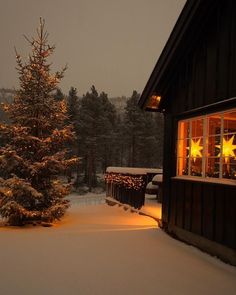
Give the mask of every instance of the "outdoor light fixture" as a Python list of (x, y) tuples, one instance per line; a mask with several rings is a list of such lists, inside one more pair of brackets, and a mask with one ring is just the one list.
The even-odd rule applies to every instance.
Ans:
[(154, 95), (150, 96), (150, 97), (147, 104), (146, 108), (153, 109), (158, 109), (159, 103), (160, 105), (161, 98), (162, 97), (157, 95)]

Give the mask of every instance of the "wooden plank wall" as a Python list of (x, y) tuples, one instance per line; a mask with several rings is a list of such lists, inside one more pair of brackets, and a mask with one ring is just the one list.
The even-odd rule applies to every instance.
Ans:
[[(196, 111), (190, 115), (186, 112), (231, 98), (236, 96), (236, 76), (235, 72), (236, 66), (236, 0), (215, 0), (208, 15), (196, 20), (195, 27), (186, 40), (186, 45), (182, 44), (183, 51), (182, 56), (178, 51), (178, 66), (174, 66), (169, 71), (169, 76), (173, 74), (168, 81), (168, 89), (165, 95), (165, 128), (164, 155), (163, 214), (163, 220), (165, 224), (169, 223), (234, 249), (236, 249), (236, 186), (171, 179), (176, 175), (176, 146), (177, 124), (178, 120), (219, 110), (209, 108), (206, 110)], [(224, 109), (236, 107), (236, 102), (230, 102)]]
[[(227, 98), (236, 97), (236, 74), (235, 76), (236, 62), (236, 1), (232, 0), (223, 1), (217, 0), (214, 4), (205, 20), (200, 20), (198, 26), (193, 28), (197, 31), (190, 32), (188, 38), (185, 40), (186, 44), (183, 48), (183, 56), (178, 56), (179, 62), (174, 69), (169, 69), (173, 74), (171, 80), (168, 81), (171, 86), (166, 94), (167, 107), (173, 115), (181, 114), (187, 111), (227, 99)], [(201, 24), (204, 21), (204, 25)]]
[(171, 191), (171, 204), (169, 214), (169, 222), (173, 225), (202, 236), (206, 238), (217, 242), (233, 249), (236, 249), (236, 215), (235, 211), (236, 205), (236, 186), (227, 186), (219, 184), (192, 181), (188, 180), (172, 179)]

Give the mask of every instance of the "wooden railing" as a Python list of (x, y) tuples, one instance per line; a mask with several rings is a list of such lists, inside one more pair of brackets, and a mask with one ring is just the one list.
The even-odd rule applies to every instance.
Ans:
[(123, 167), (108, 167), (106, 171), (106, 177), (105, 175), (106, 185), (106, 196), (113, 198), (121, 203), (130, 205), (135, 208), (140, 209), (144, 205), (145, 201), (145, 191), (147, 183), (151, 180), (154, 175), (162, 173), (161, 169), (136, 168)]

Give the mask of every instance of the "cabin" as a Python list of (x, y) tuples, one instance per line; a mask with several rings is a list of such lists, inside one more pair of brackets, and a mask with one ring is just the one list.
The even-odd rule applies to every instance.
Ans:
[(185, 5), (144, 89), (139, 101), (139, 106), (146, 111), (158, 111), (164, 114), (164, 142), (162, 219), (164, 229), (177, 238), (193, 245), (236, 266), (236, 16), (236, 0), (187, 0)]

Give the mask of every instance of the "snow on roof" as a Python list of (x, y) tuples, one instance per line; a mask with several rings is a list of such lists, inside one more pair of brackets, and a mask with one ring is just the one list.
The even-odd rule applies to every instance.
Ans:
[(117, 173), (126, 174), (139, 175), (143, 175), (149, 173), (158, 174), (162, 173), (162, 169), (146, 168), (140, 168), (122, 167), (107, 167), (106, 172), (110, 172)]

